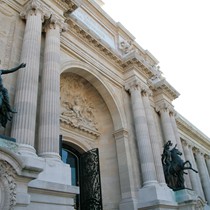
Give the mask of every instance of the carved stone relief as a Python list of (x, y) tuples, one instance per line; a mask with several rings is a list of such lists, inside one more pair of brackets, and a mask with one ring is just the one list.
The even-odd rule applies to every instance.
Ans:
[(6, 161), (2, 161), (1, 159), (0, 164), (0, 209), (9, 210), (13, 210), (16, 203), (16, 185), (14, 177), (15, 177), (15, 171)]
[(100, 135), (99, 130), (99, 126), (96, 118), (97, 110), (94, 104), (94, 95), (92, 90), (91, 92), (92, 87), (89, 82), (75, 74), (66, 73), (61, 76), (61, 113), (60, 117), (61, 125), (66, 127), (66, 125), (83, 131), (98, 137)]
[(119, 49), (124, 53), (122, 54), (126, 54), (132, 51), (133, 49), (133, 45), (132, 41), (123, 39), (122, 37), (119, 37)]

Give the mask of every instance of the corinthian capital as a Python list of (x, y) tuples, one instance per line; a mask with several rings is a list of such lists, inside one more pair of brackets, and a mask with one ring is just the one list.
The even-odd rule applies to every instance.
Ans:
[(166, 101), (162, 101), (156, 104), (156, 108), (155, 108), (157, 112), (161, 112), (161, 111), (165, 112), (169, 112), (169, 113), (174, 111), (172, 110), (174, 110), (172, 105)]
[(131, 92), (137, 90), (135, 91), (140, 91), (142, 95), (149, 94), (147, 95), (151, 94), (151, 92), (148, 87), (148, 86), (144, 84), (144, 83), (139, 80), (141, 79), (136, 78), (134, 79), (133, 80), (126, 83), (125, 86), (125, 90), (130, 92), (131, 94)]
[(47, 20), (50, 16), (50, 13), (46, 7), (39, 1), (41, 0), (31, 0), (24, 8), (22, 12), (20, 14), (21, 18), (26, 19), (27, 19), (28, 16), (34, 16), (32, 15), (36, 16), (39, 12), (41, 15), (42, 21), (44, 21), (45, 17)]
[(65, 23), (64, 22), (64, 21), (60, 19), (53, 14), (52, 14), (49, 19), (48, 19), (44, 25), (44, 29), (45, 31), (49, 29), (54, 29), (59, 28), (60, 32), (63, 32), (67, 30), (68, 25)]
[(125, 84), (125, 90), (131, 92), (135, 90), (140, 91), (141, 89), (141, 84), (140, 80), (135, 78), (134, 80), (130, 81)]

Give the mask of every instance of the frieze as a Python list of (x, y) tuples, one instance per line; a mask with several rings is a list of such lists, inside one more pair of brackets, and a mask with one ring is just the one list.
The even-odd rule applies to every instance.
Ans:
[(109, 34), (100, 24), (91, 17), (84, 12), (81, 8), (78, 8), (73, 14), (72, 12), (72, 17), (73, 17), (80, 21), (94, 33), (110, 46), (110, 47), (115, 48), (114, 37)]
[(88, 82), (82, 78), (76, 75), (72, 74), (64, 74), (61, 78), (61, 112), (60, 116), (61, 126), (67, 128), (69, 127), (81, 130), (82, 131), (97, 137), (100, 136), (99, 127), (98, 123), (96, 119), (96, 115), (97, 111), (95, 106), (94, 105), (93, 100), (94, 102), (94, 96), (89, 93), (88, 95), (86, 90), (88, 85)]

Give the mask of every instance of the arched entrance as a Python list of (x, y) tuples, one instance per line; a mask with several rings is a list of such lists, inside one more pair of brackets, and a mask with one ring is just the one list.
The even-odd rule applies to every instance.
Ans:
[[(61, 76), (61, 116), (60, 121), (61, 129), (61, 133), (66, 141), (83, 148), (83, 152), (78, 150), (81, 155), (84, 151), (88, 151), (92, 148), (99, 148), (100, 156), (102, 189), (104, 206), (108, 209), (114, 208), (117, 209), (119, 205), (121, 193), (120, 188), (121, 174), (119, 174), (118, 155), (116, 147), (118, 146), (122, 148), (120, 144), (123, 143), (124, 139), (117, 144), (117, 146), (113, 134), (122, 130), (123, 125), (126, 121), (123, 114), (120, 110), (122, 108), (119, 104), (112, 87), (106, 81), (93, 67), (78, 61), (73, 61), (64, 63), (63, 66)], [(85, 173), (84, 179), (79, 178), (79, 184), (84, 180), (84, 184), (89, 183), (86, 179), (89, 176)], [(93, 169), (94, 165), (89, 164), (89, 161), (84, 163), (84, 167), (89, 166)], [(96, 195), (93, 188), (86, 193), (82, 193), (81, 189), (81, 195), (89, 195), (91, 190)], [(86, 189), (93, 186), (93, 184), (90, 185), (86, 185)], [(90, 178), (95, 176), (95, 174), (89, 170), (92, 175)], [(90, 208), (89, 209), (101, 209), (103, 208)], [(86, 156), (85, 160), (89, 160), (88, 156)], [(89, 152), (90, 156), (94, 153)], [(120, 155), (121, 158), (124, 154)], [(85, 209), (87, 210), (87, 205)]]
[(70, 165), (71, 169), (71, 181), (73, 186), (80, 186), (80, 194), (76, 197), (75, 204), (75, 210), (102, 210), (102, 202), (101, 183), (100, 176), (99, 157), (99, 153), (97, 148), (84, 152), (79, 151), (70, 145), (63, 142), (62, 147), (61, 156), (63, 162)]

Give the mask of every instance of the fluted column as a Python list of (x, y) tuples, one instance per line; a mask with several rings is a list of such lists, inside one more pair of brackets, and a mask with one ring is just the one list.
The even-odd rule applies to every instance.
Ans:
[(26, 153), (35, 154), (34, 144), (35, 138), (35, 132), (36, 114), (37, 106), (38, 84), (39, 70), (40, 58), (41, 36), (43, 18), (46, 13), (43, 11), (43, 7), (37, 0), (33, 0), (24, 8), (24, 12), (21, 13), (21, 17), (26, 19), (26, 23), (21, 56), (21, 62), (26, 63), (26, 68), (18, 71), (17, 83), (15, 95), (15, 100), (14, 105), (17, 112), (14, 116), (12, 127), (11, 136), (16, 138), (17, 142), (21, 144), (20, 152)]
[[(192, 186), (192, 189), (200, 196), (204, 199), (205, 198), (204, 195), (200, 180), (199, 175), (193, 171), (192, 170), (188, 170), (188, 171), (190, 178)], [(192, 146), (188, 144), (185, 140), (182, 140), (182, 143), (185, 156), (187, 160), (189, 160), (192, 165), (192, 169), (193, 167), (196, 171), (197, 169), (197, 168), (193, 153), (192, 148)]]
[(204, 155), (199, 149), (195, 149), (196, 153), (196, 160), (199, 173), (201, 180), (202, 186), (204, 191), (205, 197), (209, 205), (210, 203), (210, 179), (206, 165), (204, 157)]
[(155, 168), (151, 145), (150, 140), (149, 132), (147, 122), (145, 111), (142, 99), (141, 92), (141, 86), (139, 81), (137, 80), (136, 80), (126, 85), (126, 90), (130, 90), (129, 91), (131, 95), (131, 102), (134, 120), (134, 124), (135, 128), (136, 136), (138, 147), (138, 152), (140, 161), (140, 165), (142, 176), (143, 182), (143, 186), (152, 185), (156, 183), (157, 183), (156, 173)]
[(209, 155), (205, 155), (205, 158), (207, 167), (209, 174), (210, 177), (210, 156)]
[(178, 147), (181, 151), (181, 152), (183, 151), (182, 146), (182, 145), (178, 131), (178, 130), (175, 118), (176, 114), (177, 113), (173, 110), (171, 110), (169, 114), (171, 122), (172, 127), (176, 140), (176, 142)]
[(52, 15), (49, 21), (46, 23), (45, 28), (46, 35), (44, 55), (44, 64), (42, 76), (42, 87), (40, 109), (39, 136), (38, 151), (39, 155), (44, 157), (53, 158), (60, 158), (59, 153), (59, 136), (60, 130), (59, 126), (60, 104), (60, 35), (61, 29), (64, 25), (61, 21), (57, 19)]
[[(179, 135), (177, 126), (175, 118), (176, 114), (175, 110), (173, 109), (172, 109), (169, 114), (170, 117), (173, 130), (176, 140), (177, 145), (179, 149), (182, 153), (182, 159), (185, 161), (189, 159), (185, 156), (185, 153), (182, 146), (181, 140)], [(189, 173), (185, 174), (184, 175), (185, 180), (186, 184), (187, 189), (188, 188), (192, 188), (192, 184), (190, 178)]]
[(145, 110), (147, 121), (151, 143), (154, 159), (155, 167), (156, 169), (157, 179), (159, 183), (164, 184), (166, 185), (165, 180), (161, 158), (160, 143), (158, 137), (157, 130), (155, 125), (155, 121), (152, 109), (149, 98), (149, 94), (151, 94), (149, 90), (150, 89), (145, 88), (142, 92), (142, 98)]
[(160, 113), (160, 117), (162, 126), (162, 129), (164, 137), (165, 142), (166, 142), (170, 140), (175, 146), (176, 142), (176, 138), (174, 134), (173, 128), (171, 122), (170, 116), (169, 115), (171, 107), (172, 106), (164, 102), (159, 103), (156, 107), (156, 110)]

